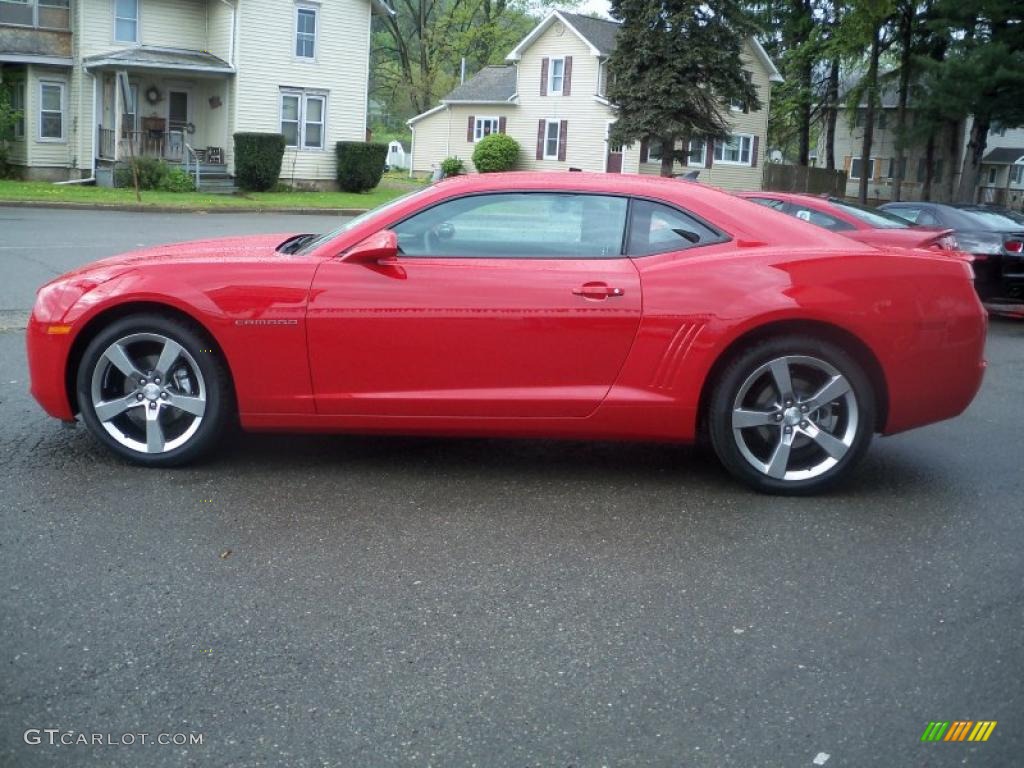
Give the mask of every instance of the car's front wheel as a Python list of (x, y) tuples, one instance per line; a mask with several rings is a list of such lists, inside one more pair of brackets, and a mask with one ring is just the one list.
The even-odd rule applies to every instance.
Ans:
[(100, 331), (86, 347), (77, 374), (77, 397), (83, 421), (100, 442), (124, 458), (149, 466), (174, 466), (193, 460), (212, 448), (230, 421), (233, 405), (227, 368), (201, 330), (187, 322), (157, 314), (141, 314), (121, 318)]
[(761, 492), (788, 494), (808, 494), (823, 490), (846, 475), (865, 453), (873, 435), (875, 423), (875, 399), (871, 383), (859, 363), (841, 347), (829, 342), (794, 335), (765, 340), (741, 351), (722, 371), (711, 397), (707, 416), (711, 442), (720, 460), (731, 473)]

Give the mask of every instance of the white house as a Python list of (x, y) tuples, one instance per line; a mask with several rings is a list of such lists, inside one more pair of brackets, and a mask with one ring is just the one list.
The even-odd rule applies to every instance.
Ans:
[[(619, 23), (562, 11), (552, 11), (506, 57), (508, 65), (487, 67), (448, 94), (439, 105), (409, 120), (413, 132), (411, 172), (428, 173), (446, 157), (457, 156), (470, 168), (474, 144), (491, 132), (505, 132), (517, 139), (522, 149), (519, 166), (525, 169), (548, 170), (573, 168), (603, 172), (660, 173), (660, 153), (652, 141), (625, 147), (608, 145), (607, 132), (616, 119), (616, 107), (605, 98), (608, 56), (615, 50)], [(760, 188), (771, 85), (782, 78), (762, 47), (751, 38), (743, 54), (745, 68), (758, 90), (762, 109), (749, 111), (739, 104), (728, 107), (733, 132), (726, 142), (693, 141), (691, 165), (700, 165), (701, 181), (728, 188)]]
[(126, 159), (129, 152), (175, 162), (204, 163), (206, 172), (232, 172), (232, 135), (239, 131), (282, 132), (288, 143), (282, 169), (282, 181), (322, 186), (334, 183), (336, 141), (365, 139), (371, 14), (391, 12), (383, 0), (0, 0), (0, 80), (13, 86), (14, 102), (24, 112), (9, 153), (27, 178), (57, 179), (109, 177), (112, 164)]

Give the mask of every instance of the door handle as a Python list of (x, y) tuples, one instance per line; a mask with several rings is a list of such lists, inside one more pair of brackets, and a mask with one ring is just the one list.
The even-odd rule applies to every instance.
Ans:
[(593, 300), (602, 300), (611, 297), (620, 297), (624, 295), (624, 289), (612, 287), (603, 282), (589, 282), (572, 289), (572, 294)]

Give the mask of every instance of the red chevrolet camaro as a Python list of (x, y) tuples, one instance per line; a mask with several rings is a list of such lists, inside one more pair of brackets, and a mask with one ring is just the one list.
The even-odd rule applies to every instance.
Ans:
[(69, 421), (79, 415), (98, 440), (120, 456), (151, 466), (177, 465), (200, 456), (236, 419), (244, 429), (643, 440), (686, 442), (705, 435), (728, 470), (760, 491), (810, 493), (844, 476), (864, 453), (874, 433), (888, 434), (956, 416), (968, 406), (982, 382), (986, 317), (972, 286), (970, 265), (939, 252), (884, 253), (770, 209), (700, 185), (650, 177), (571, 173), (460, 176), (413, 193), (320, 235), (260, 236), (160, 246), (99, 261), (58, 278), (40, 289), (27, 333), (33, 395), (50, 415)]

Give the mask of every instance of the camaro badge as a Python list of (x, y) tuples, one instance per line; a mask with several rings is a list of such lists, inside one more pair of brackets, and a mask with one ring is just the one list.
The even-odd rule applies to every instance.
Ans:
[(297, 319), (238, 319), (234, 321), (236, 326), (266, 326), (273, 325), (277, 326), (282, 325), (293, 326), (298, 324)]

